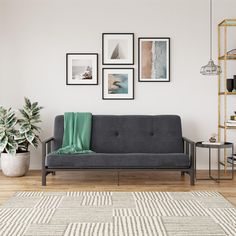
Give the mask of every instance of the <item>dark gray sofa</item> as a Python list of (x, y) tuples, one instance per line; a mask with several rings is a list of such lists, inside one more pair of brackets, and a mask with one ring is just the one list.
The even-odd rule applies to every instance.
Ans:
[(187, 172), (190, 176), (190, 184), (194, 185), (194, 165), (195, 161), (194, 152), (195, 146), (194, 142), (182, 137), (181, 120), (179, 116), (171, 115), (159, 115), (155, 116), (137, 115), (126, 115), (122, 116), (110, 115), (93, 115), (92, 122), (92, 128), (91, 149), (96, 153), (87, 154), (65, 155), (49, 154), (53, 151), (56, 150), (62, 146), (64, 127), (64, 118), (62, 115), (55, 118), (54, 127), (54, 137), (48, 139), (43, 142), (42, 169), (42, 185), (46, 185), (46, 176), (50, 173), (54, 174), (57, 171), (63, 170), (108, 169), (136, 169), (159, 170), (168, 170), (179, 171), (183, 174)]

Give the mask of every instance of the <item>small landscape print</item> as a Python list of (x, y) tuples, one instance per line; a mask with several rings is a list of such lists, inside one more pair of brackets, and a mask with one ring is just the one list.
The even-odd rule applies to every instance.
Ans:
[(98, 54), (94, 53), (68, 53), (66, 56), (67, 81), (67, 85), (94, 85), (98, 84)]
[(128, 94), (128, 74), (109, 74), (108, 77), (108, 93), (111, 94)]
[(90, 60), (79, 60), (73, 59), (72, 62), (72, 79), (75, 80), (92, 80), (92, 61)]
[(170, 52), (169, 45), (169, 38), (153, 38), (155, 39), (148, 38), (140, 38), (139, 41), (139, 81), (145, 81), (162, 82), (166, 81), (168, 82), (170, 81), (169, 70), (170, 65), (169, 60), (169, 50)]
[(134, 62), (134, 34), (132, 33), (103, 33), (103, 39), (102, 37), (103, 47), (103, 64), (112, 65), (112, 64), (121, 65), (132, 65)]
[(132, 68), (103, 68), (103, 99), (114, 100), (122, 100), (134, 99), (134, 69)]

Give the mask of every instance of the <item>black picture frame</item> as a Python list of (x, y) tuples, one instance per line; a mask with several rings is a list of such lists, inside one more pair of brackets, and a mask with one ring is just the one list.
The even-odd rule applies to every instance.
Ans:
[[(105, 100), (134, 100), (134, 92), (135, 94), (134, 89), (134, 68), (103, 68), (102, 71), (102, 99)], [(131, 91), (132, 95), (130, 98), (118, 98), (120, 97), (109, 98), (105, 97), (104, 91), (105, 87), (104, 84), (105, 80), (104, 75), (106, 70), (113, 70), (117, 71), (122, 70), (128, 70), (132, 71), (132, 87)]]
[[(98, 80), (99, 70), (98, 66), (99, 68), (98, 58), (99, 60), (98, 53), (66, 53), (66, 85), (77, 85), (75, 86), (80, 85), (98, 85)], [(95, 60), (96, 60), (95, 64), (96, 66), (95, 71), (96, 79), (95, 77), (95, 82), (91, 83), (81, 83), (75, 84), (77, 83), (71, 83), (69, 82), (69, 78), (68, 74), (70, 70), (69, 70), (68, 66), (69, 62), (69, 57), (72, 56), (95, 56)]]
[[(134, 51), (134, 33), (103, 33), (102, 36), (102, 64), (105, 65), (134, 65), (134, 55), (135, 57), (134, 53), (135, 49)], [(112, 62), (110, 63), (106, 62), (105, 55), (105, 37), (108, 36), (114, 36), (116, 35), (120, 36), (122, 35), (127, 36), (128, 34), (131, 38), (132, 45), (131, 46), (132, 53), (131, 54), (132, 58), (130, 62), (126, 63), (119, 63), (121, 62), (116, 63)]]
[[(170, 47), (171, 42), (170, 37), (139, 37), (138, 40), (138, 81), (141, 82), (170, 82), (171, 73), (170, 66), (171, 65), (170, 56), (171, 56), (170, 51), (171, 50)], [(141, 79), (141, 47), (140, 45), (142, 40), (162, 40), (160, 41), (166, 40), (168, 43), (168, 48), (167, 46), (168, 52), (167, 54), (168, 58), (167, 63), (168, 64), (168, 68), (166, 69), (168, 74), (167, 79)]]

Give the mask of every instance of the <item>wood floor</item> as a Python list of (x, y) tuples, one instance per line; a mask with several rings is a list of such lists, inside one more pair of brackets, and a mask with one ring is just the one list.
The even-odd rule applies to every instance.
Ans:
[[(218, 191), (227, 199), (236, 206), (236, 178), (232, 181), (221, 181), (221, 183), (216, 183), (212, 180), (206, 181), (197, 181), (195, 186), (190, 186), (189, 181), (189, 176), (180, 176), (180, 172), (168, 172), (146, 171), (120, 171), (120, 186), (117, 185), (117, 171), (91, 171), (57, 172), (55, 176), (48, 175), (47, 180), (47, 186), (43, 187), (41, 185), (41, 171), (30, 171), (25, 177), (13, 178), (5, 177), (0, 171), (0, 204), (4, 203), (8, 198), (12, 196), (14, 192), (21, 191)], [(198, 178), (206, 177), (207, 171), (198, 171)]]

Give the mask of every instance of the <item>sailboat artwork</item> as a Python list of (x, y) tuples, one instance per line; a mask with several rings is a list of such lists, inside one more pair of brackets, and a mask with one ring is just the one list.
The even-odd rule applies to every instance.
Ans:
[(122, 47), (121, 49), (119, 42), (114, 49), (111, 55), (111, 59), (125, 59), (125, 56), (123, 52), (122, 51)]
[(134, 61), (134, 34), (132, 33), (103, 33), (103, 64), (106, 65), (111, 65), (115, 64), (120, 65), (133, 65)]

